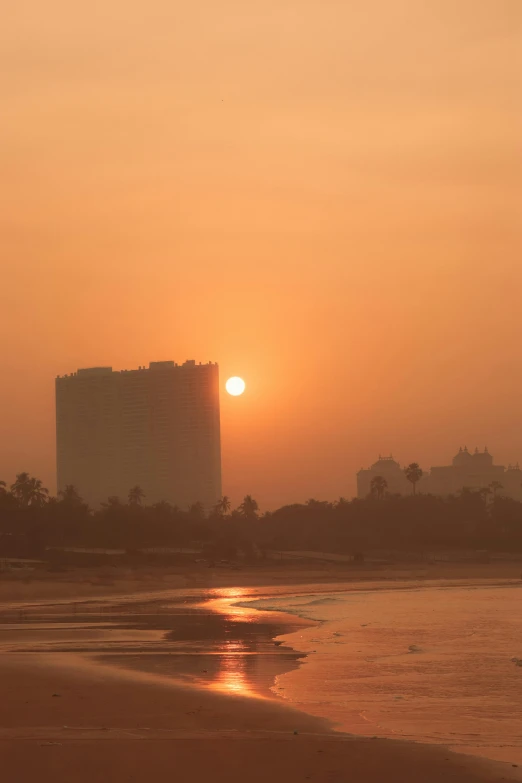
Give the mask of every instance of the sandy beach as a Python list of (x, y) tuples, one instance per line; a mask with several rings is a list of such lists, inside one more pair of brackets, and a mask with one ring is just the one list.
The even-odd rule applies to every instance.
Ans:
[(70, 600), (181, 588), (207, 588), (231, 586), (265, 586), (292, 585), (302, 583), (317, 584), (356, 583), (381, 581), (394, 584), (398, 581), (421, 582), (428, 580), (442, 580), (446, 582), (479, 581), (484, 580), (488, 582), (522, 579), (522, 561), (515, 559), (511, 561), (482, 564), (474, 562), (448, 562), (400, 564), (348, 564), (319, 559), (306, 562), (286, 560), (239, 570), (210, 568), (203, 564), (192, 563), (171, 565), (167, 567), (111, 567), (107, 566), (72, 568), (59, 572), (52, 569), (29, 569), (0, 572), (0, 604), (58, 599)]
[[(294, 630), (300, 619), (260, 612), (253, 622), (251, 612), (238, 608), (236, 617), (219, 612), (219, 601), (230, 607), (237, 597), (252, 596), (256, 591), (242, 585), (236, 574), (219, 575), (219, 579), (236, 585), (228, 588), (175, 586), (166, 595), (164, 579), (154, 585), (147, 579), (129, 589), (128, 579), (112, 585), (103, 593), (103, 584), (73, 592), (56, 586), (53, 599), (25, 584), (23, 597), (2, 584), (0, 625), (0, 762), (6, 781), (117, 781), (159, 781), (176, 779), (199, 781), (332, 781), (463, 782), (521, 780), (519, 768), (449, 752), (445, 748), (398, 741), (346, 735), (335, 731), (328, 721), (291, 708), (270, 694), (269, 686), (276, 674), (297, 668), (300, 652), (273, 642), (274, 636)], [(233, 665), (229, 672), (211, 666), (225, 645)], [(271, 590), (270, 577), (257, 574), (266, 594)], [(242, 641), (236, 655), (231, 645)], [(127, 590), (126, 598), (113, 595)], [(234, 642), (229, 634), (233, 622)]]

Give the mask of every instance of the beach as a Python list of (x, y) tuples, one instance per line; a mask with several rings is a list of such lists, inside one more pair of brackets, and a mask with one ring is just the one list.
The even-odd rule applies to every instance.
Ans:
[(289, 613), (313, 621), (314, 625), (280, 637), (281, 642), (291, 644), (307, 654), (304, 664), (296, 670), (278, 674), (272, 690), (292, 706), (335, 722), (337, 729), (352, 733), (443, 745), (459, 752), (522, 765), (522, 621), (520, 617), (522, 590), (521, 582), (448, 584), (432, 581), (422, 584), (397, 583), (393, 588), (382, 582), (336, 590), (270, 597), (247, 604), (260, 610)]
[[(138, 585), (125, 594), (126, 583), (108, 586), (104, 596), (102, 585), (62, 594), (52, 599), (37, 593), (14, 600), (6, 588), (0, 618), (0, 759), (6, 780), (70, 781), (163, 781), (174, 777), (196, 781), (339, 781), (460, 781), (464, 783), (521, 779), (520, 770), (507, 760), (500, 762), (452, 752), (442, 745), (350, 734), (325, 714), (314, 715), (273, 693), (276, 682), (298, 677), (316, 662), (306, 644), (306, 636), (317, 633), (317, 623), (301, 614), (250, 606), (264, 601), (288, 603), (289, 596), (313, 595), (319, 602), (337, 592), (368, 590), (369, 584), (328, 581), (269, 584), (255, 586), (243, 584), (264, 579), (239, 579), (242, 575), (226, 574), (217, 577), (229, 586), (178, 586), (165, 590), (165, 583)], [(387, 578), (369, 588), (376, 591), (390, 588)], [(507, 584), (515, 575), (504, 574)], [(416, 587), (406, 582), (402, 590)]]

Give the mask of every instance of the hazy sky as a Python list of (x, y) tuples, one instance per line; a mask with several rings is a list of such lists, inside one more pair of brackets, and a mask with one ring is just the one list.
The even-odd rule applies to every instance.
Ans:
[(247, 379), (248, 394), (222, 400), (224, 490), (236, 500), (250, 491), (264, 508), (313, 496), (330, 499), (355, 492), (354, 472), (384, 451), (425, 466), (446, 463), (460, 445), (487, 445), (500, 463), (522, 458), (522, 77), (522, 3), (518, 0), (94, 0), (84, 4), (63, 0), (0, 0), (0, 324), (2, 368), (0, 382), (0, 477), (12, 482), (15, 471), (30, 470), (54, 489), (54, 376), (86, 366), (108, 364), (119, 370), (161, 359), (219, 361), (223, 378), (236, 373)]

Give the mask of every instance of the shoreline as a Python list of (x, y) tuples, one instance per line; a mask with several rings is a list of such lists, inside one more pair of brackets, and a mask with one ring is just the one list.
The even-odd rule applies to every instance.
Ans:
[[(371, 602), (380, 592), (417, 594), (427, 590), (431, 592), (456, 590), (456, 596), (462, 593), (466, 596), (481, 588), (486, 590), (485, 594), (478, 593), (477, 600), (490, 601), (492, 593), (512, 588), (521, 589), (520, 582), (507, 582), (475, 583), (463, 580), (450, 584), (424, 584), (410, 588), (398, 587), (397, 591), (388, 587), (367, 590), (365, 586), (358, 590), (330, 589), (325, 602), (329, 607), (323, 616), (316, 616), (315, 605), (321, 605), (320, 592), (311, 591), (309, 596), (296, 593), (277, 597), (282, 607), (274, 606), (270, 599), (246, 602), (252, 607), (257, 607), (262, 611), (289, 613), (309, 621), (314, 627), (311, 632), (305, 629), (299, 642), (294, 642), (296, 631), (281, 635), (282, 643), (290, 644), (304, 652), (310, 669), (301, 676), (284, 673), (279, 675), (271, 690), (277, 696), (293, 707), (319, 717), (327, 717), (337, 731), (350, 733), (355, 736), (370, 736), (375, 732), (382, 739), (397, 741), (410, 741), (415, 743), (448, 748), (456, 753), (476, 758), (506, 763), (514, 768), (522, 767), (520, 733), (513, 732), (518, 718), (513, 714), (512, 723), (503, 724), (506, 732), (480, 733), (465, 714), (471, 707), (466, 708), (458, 720), (463, 720), (462, 726), (453, 723), (453, 717), (442, 711), (432, 717), (437, 723), (426, 721), (429, 728), (416, 729), (414, 715), (419, 713), (419, 706), (415, 703), (417, 684), (414, 679), (431, 664), (429, 654), (426, 663), (422, 662), (423, 655), (412, 667), (413, 696), (402, 690), (405, 686), (402, 673), (400, 680), (379, 683), (379, 670), (377, 670), (377, 681), (381, 698), (380, 706), (374, 704), (366, 686), (371, 680), (356, 688), (361, 698), (366, 701), (363, 711), (354, 707), (353, 700), (344, 701), (348, 694), (354, 694), (351, 689), (342, 696), (341, 707), (337, 708), (337, 692), (331, 686), (337, 674), (344, 680), (344, 670), (337, 664), (333, 669), (330, 660), (332, 645), (344, 644), (343, 652), (361, 646), (361, 641), (351, 643), (338, 638), (343, 636), (347, 641), (352, 633), (357, 634), (358, 623), (363, 619), (362, 628), (372, 626), (372, 639), (376, 639), (375, 632), (381, 624), (378, 619), (375, 626), (375, 615), (366, 613), (371, 610)], [(397, 650), (397, 646), (384, 650), (376, 650), (358, 657), (365, 670), (365, 662), (382, 660), (386, 679), (391, 667), (400, 666), (402, 656), (430, 652), (419, 648), (417, 644)], [(363, 601), (350, 602), (350, 616), (349, 625), (339, 627), (336, 615), (331, 613), (330, 606), (341, 598), (363, 597)], [(322, 682), (323, 670), (329, 673), (330, 685), (326, 689), (324, 702), (315, 684), (315, 692), (310, 690), (310, 683)], [(355, 677), (353, 682), (357, 682), (359, 664), (350, 652), (347, 659), (349, 669), (348, 682)], [(490, 720), (491, 701), (486, 698), (481, 707), (477, 705), (476, 718)], [(398, 715), (390, 717), (390, 699), (407, 699), (396, 706), (409, 704), (402, 710), (397, 710)], [(504, 720), (506, 720), (510, 702), (505, 688), (500, 693), (504, 698)], [(352, 614), (358, 603), (359, 608), (364, 607), (364, 617), (354, 621)], [(516, 689), (511, 697), (516, 700), (515, 694), (520, 692), (518, 678), (516, 678)], [(401, 728), (401, 721), (404, 728), (405, 715), (410, 725), (410, 730)], [(471, 696), (464, 680), (462, 686), (466, 691), (466, 699)], [(518, 659), (509, 657), (508, 668)], [(315, 599), (309, 603), (300, 599), (308, 597)], [(444, 681), (445, 672), (443, 672), (442, 690), (447, 690)], [(429, 697), (436, 697), (438, 690), (433, 690)], [(467, 718), (468, 724), (467, 733), (464, 727)], [(413, 605), (408, 597), (407, 607)], [(403, 692), (407, 695), (388, 695)], [(401, 690), (395, 690), (397, 683)], [(512, 640), (516, 645), (516, 635)], [(447, 718), (444, 727), (444, 714)], [(433, 595), (433, 601), (439, 600)], [(317, 652), (317, 656), (308, 657)], [(381, 723), (379, 716), (385, 719)], [(519, 596), (514, 596), (515, 603)], [(343, 621), (349, 619), (341, 616)]]
[(238, 570), (212, 569), (190, 563), (184, 565), (132, 568), (127, 566), (71, 567), (57, 573), (51, 569), (41, 570), (0, 571), (0, 605), (59, 599), (71, 600), (71, 593), (78, 601), (179, 589), (208, 589), (230, 587), (286, 587), (298, 584), (330, 585), (339, 583), (353, 586), (373, 582), (388, 584), (439, 581), (483, 580), (489, 584), (494, 580), (520, 582), (522, 578), (522, 560), (487, 564), (448, 562), (442, 561), (431, 565), (424, 563), (370, 564), (342, 566), (333, 562), (285, 562), (283, 566), (265, 565)]
[[(100, 774), (90, 767), (91, 775), (83, 777), (80, 761), (89, 768), (88, 751), (117, 783), (131, 778), (123, 776), (122, 751), (136, 759), (133, 748), (137, 744), (145, 761), (137, 763), (135, 780), (150, 780), (144, 764), (155, 766), (162, 760), (154, 780), (166, 780), (169, 767), (184, 746), (184, 774), (195, 781), (262, 780), (278, 771), (281, 757), (286, 771), (275, 780), (331, 780), (331, 769), (359, 780), (422, 781), (454, 780), (464, 783), (522, 779), (511, 765), (450, 752), (444, 748), (399, 740), (373, 739), (339, 732), (330, 721), (290, 707), (269, 688), (262, 694), (260, 685), (281, 665), (299, 666), (301, 655), (297, 647), (274, 644), (279, 636), (290, 635), (318, 623), (286, 614), (237, 606), (235, 595), (208, 596), (213, 588), (199, 591), (208, 595), (200, 605), (196, 602), (198, 588), (177, 589), (174, 598), (189, 597), (185, 612), (175, 616), (181, 625), (187, 621), (208, 631), (208, 617), (199, 613), (205, 606), (217, 615), (216, 601), (222, 601), (219, 623), (223, 623), (223, 609), (240, 613), (231, 622), (242, 624), (243, 613), (271, 616), (245, 621), (238, 636), (251, 632), (250, 642), (257, 650), (249, 657), (256, 660), (257, 688), (245, 688), (246, 677), (228, 680), (233, 687), (215, 689), (197, 679), (172, 681), (172, 654), (167, 655), (170, 673), (130, 667), (107, 662), (99, 654), (86, 659), (84, 652), (0, 654), (0, 760), (13, 778), (16, 769), (22, 781), (35, 773), (20, 749), (28, 745), (47, 751), (50, 763), (44, 758), (40, 781), (64, 781), (74, 774), (80, 783)], [(157, 632), (160, 603), (174, 591), (163, 589), (117, 596), (93, 596), (80, 602), (82, 610), (95, 603), (105, 610), (113, 604), (116, 618), (133, 619), (137, 634)], [(79, 602), (62, 600), (57, 603), (46, 601), (28, 605), (32, 612), (61, 609), (53, 615), (54, 620), (89, 620), (93, 614), (71, 614), (71, 605)], [(221, 778), (212, 765), (205, 766), (200, 757), (216, 746), (216, 738), (233, 761), (233, 770)], [(340, 582), (277, 586), (286, 594), (309, 592), (344, 592), (354, 586)], [(274, 596), (272, 584), (262, 588), (247, 588), (249, 601)], [(140, 648), (128, 654), (145, 659), (143, 639), (138, 640)], [(0, 606), (0, 621), (9, 610), (20, 609), (19, 603), (14, 607)], [(231, 635), (225, 614), (224, 638)], [(144, 631), (143, 615), (147, 612), (149, 627)], [(110, 612), (102, 611), (103, 620), (111, 622)], [(209, 630), (216, 642), (216, 624)], [(241, 650), (244, 661), (250, 656)], [(172, 618), (172, 603), (167, 608)], [(271, 656), (273, 665), (265, 665)]]
[[(361, 737), (336, 731), (328, 722), (282, 704), (276, 699), (255, 699), (249, 696), (226, 695), (109, 665), (95, 664), (84, 667), (62, 661), (30, 665), (9, 657), (1, 661), (0, 700), (0, 760), (9, 780), (30, 780), (36, 773), (35, 762), (38, 758), (38, 779), (44, 783), (68, 781), (72, 773), (80, 783), (100, 779), (149, 781), (148, 772), (156, 766), (157, 781), (169, 780), (173, 763), (178, 773), (182, 754), (182, 772), (198, 783), (211, 779), (239, 783), (247, 778), (260, 783), (269, 775), (291, 783), (302, 779), (329, 780), (333, 769), (343, 778), (347, 774), (366, 783), (380, 783), (383, 779), (405, 783), (437, 783), (450, 780), (460, 783), (495, 783), (522, 779), (511, 765), (456, 753), (445, 748), (407, 741)], [(215, 752), (216, 741), (226, 757), (217, 775), (213, 760), (201, 763)], [(138, 767), (132, 770), (122, 760), (120, 753), (132, 756)], [(21, 704), (37, 706), (32, 711), (20, 709)], [(52, 694), (59, 681), (58, 699)], [(103, 770), (110, 770), (110, 777), (102, 778)], [(285, 776), (277, 777), (283, 763)], [(20, 706), (12, 715), (15, 701)], [(6, 711), (11, 725), (6, 727)]]

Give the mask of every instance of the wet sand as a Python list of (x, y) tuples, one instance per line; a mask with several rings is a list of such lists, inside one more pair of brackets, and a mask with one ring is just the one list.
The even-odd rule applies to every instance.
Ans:
[(70, 568), (61, 573), (43, 569), (0, 572), (0, 604), (52, 600), (79, 600), (95, 597), (113, 596), (183, 588), (211, 588), (243, 586), (277, 586), (307, 583), (312, 585), (323, 584), (372, 582), (379, 580), (394, 585), (399, 581), (415, 581), (436, 580), (457, 581), (484, 580), (488, 581), (517, 580), (522, 579), (522, 560), (508, 562), (493, 562), (489, 564), (447, 562), (400, 564), (341, 564), (333, 562), (306, 562), (286, 561), (236, 570), (215, 568), (211, 569), (204, 564), (187, 563), (160, 567), (143, 566), (132, 568), (128, 566), (80, 568)]
[(394, 781), (434, 783), (439, 780), (472, 783), (509, 779), (508, 770), (470, 761), (438, 749), (389, 741), (351, 738), (330, 734), (323, 722), (282, 707), (272, 701), (230, 696), (175, 686), (123, 670), (91, 666), (79, 667), (57, 658), (52, 666), (7, 655), (2, 661), (2, 677), (0, 683), (0, 761), (4, 780), (48, 783), (74, 780), (83, 783), (98, 781), (164, 781), (177, 780), (229, 782), (293, 781)]
[(273, 596), (249, 605), (260, 608), (292, 613), (315, 620), (314, 627), (304, 628), (280, 639), (308, 654), (302, 666), (278, 676), (272, 690), (294, 708), (335, 721), (337, 729), (359, 735), (406, 740), (449, 747), (456, 751), (522, 766), (522, 703), (521, 618), (522, 583), (449, 586), (439, 583), (408, 588), (355, 590)]
[(252, 597), (253, 590), (188, 591), (93, 601), (33, 605), (25, 608), (9, 606), (0, 616), (0, 762), (6, 781), (113, 781), (159, 781), (176, 779), (198, 781), (299, 781), (436, 782), (453, 781), (463, 783), (522, 779), (518, 769), (449, 753), (446, 749), (395, 741), (353, 737), (334, 732), (326, 721), (291, 709), (270, 696), (269, 686), (275, 675), (298, 666), (299, 651), (274, 643), (273, 637), (295, 629), (296, 619), (232, 606), (237, 600)]

